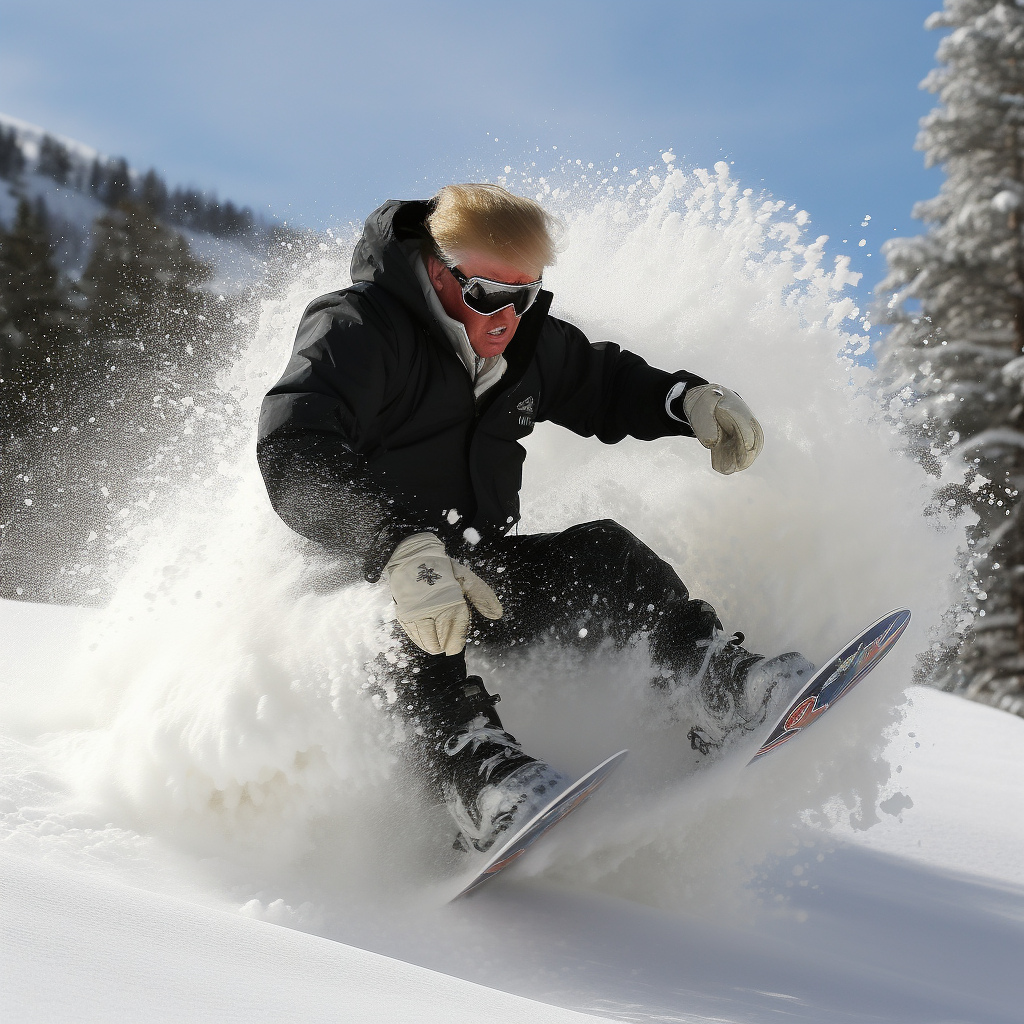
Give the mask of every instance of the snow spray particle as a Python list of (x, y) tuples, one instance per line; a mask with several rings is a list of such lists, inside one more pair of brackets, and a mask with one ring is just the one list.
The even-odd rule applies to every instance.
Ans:
[[(698, 776), (688, 741), (685, 701), (669, 704), (648, 686), (652, 668), (642, 648), (587, 661), (552, 650), (535, 650), (504, 671), (471, 648), (470, 661), (502, 695), (503, 719), (529, 750), (576, 774), (624, 745), (633, 755), (587, 815), (566, 823), (522, 867), (661, 906), (698, 910), (740, 890), (764, 856), (789, 844), (795, 825), (841, 816), (867, 827), (889, 772), (880, 752), (917, 652), (949, 603), (947, 583), (962, 530), (922, 517), (931, 489), (920, 468), (896, 454), (897, 442), (867, 393), (868, 371), (849, 356), (861, 343), (846, 257), (826, 267), (824, 238), (811, 239), (803, 210), (788, 219), (780, 203), (740, 188), (725, 165), (684, 174), (669, 153), (663, 178), (622, 174), (595, 185), (600, 169), (574, 180), (523, 179), (566, 223), (563, 255), (545, 277), (556, 296), (555, 313), (579, 324), (594, 341), (617, 341), (666, 369), (687, 368), (740, 391), (765, 427), (765, 452), (750, 470), (728, 478), (715, 475), (700, 444), (679, 438), (606, 447), (542, 423), (528, 441), (522, 531), (556, 530), (587, 519), (615, 518), (673, 563), (692, 593), (716, 606), (728, 630), (743, 629), (750, 649), (771, 655), (796, 648), (818, 662), (879, 614), (902, 604), (914, 609), (913, 625), (891, 659), (811, 733), (754, 771), (733, 758)], [(93, 707), (90, 728), (56, 739), (84, 789), (137, 827), (174, 844), (237, 861), (260, 854), (264, 871), (289, 878), (320, 863), (326, 891), (418, 888), (450, 841), (447, 826), (396, 773), (386, 730), (363, 685), (391, 603), (384, 586), (338, 585), (340, 570), (278, 523), (262, 490), (252, 446), (260, 400), (287, 360), (296, 322), (311, 297), (346, 284), (350, 244), (317, 249), (276, 297), (266, 301), (247, 348), (223, 383), (246, 439), (217, 455), (222, 477), (217, 501), (198, 489), (165, 510), (71, 673)]]

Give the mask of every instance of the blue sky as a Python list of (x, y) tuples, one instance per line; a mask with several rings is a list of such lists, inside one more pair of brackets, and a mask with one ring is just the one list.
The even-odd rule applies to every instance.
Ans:
[(359, 219), (386, 197), (429, 194), (446, 181), (498, 175), (505, 164), (564, 155), (596, 163), (659, 164), (658, 152), (671, 147), (685, 166), (710, 166), (719, 158), (734, 161), (734, 176), (810, 211), (813, 231), (831, 235), (830, 252), (849, 251), (869, 287), (883, 274), (878, 246), (885, 238), (919, 231), (909, 214), (914, 201), (934, 194), (942, 178), (912, 149), (918, 120), (935, 102), (917, 85), (933, 65), (938, 36), (922, 25), (939, 0), (643, 0), (441, 4), (437, 3), (191, 0), (150, 4), (120, 0), (0, 0), (0, 110), (162, 171), (172, 183), (195, 184), (311, 227)]

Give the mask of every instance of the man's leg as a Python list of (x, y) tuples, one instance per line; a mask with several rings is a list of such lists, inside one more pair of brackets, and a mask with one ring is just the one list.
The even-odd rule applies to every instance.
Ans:
[[(575, 526), (561, 533), (509, 538), (459, 554), (497, 592), (505, 614), (496, 622), (474, 616), (469, 651), (476, 640), (499, 652), (548, 638), (588, 650), (608, 639), (620, 647), (647, 635), (657, 663), (675, 667), (704, 657), (695, 645), (713, 635), (717, 620), (710, 604), (692, 600), (673, 569), (627, 530), (610, 520)], [(498, 775), (514, 767), (519, 756), (531, 762), (504, 728), (481, 679), (467, 675), (465, 652), (452, 656), (427, 654), (416, 646), (396, 623), (393, 648), (378, 659), (373, 672), (379, 684), (393, 695), (388, 711), (402, 719), (407, 737), (406, 751), (415, 768), (451, 806), (453, 789), (470, 794), (480, 779), (475, 763), (497, 764)], [(481, 742), (462, 743), (472, 734)], [(499, 745), (505, 752), (495, 761)]]
[(427, 654), (411, 642), (396, 622), (393, 648), (379, 656), (372, 669), (379, 692), (393, 691), (394, 699), (387, 704), (387, 711), (402, 721), (407, 736), (403, 748), (406, 762), (447, 807), (459, 829), (455, 847), (485, 851), (506, 831), (516, 829), (546, 805), (569, 781), (550, 765), (528, 755), (513, 736), (505, 731), (495, 708), (499, 696), (489, 696), (480, 677), (467, 675), (465, 651), (453, 656)]
[(710, 636), (721, 626), (713, 608), (704, 601), (690, 600), (687, 589), (670, 565), (625, 528), (610, 519), (573, 526), (559, 533), (510, 537), (467, 561), (494, 588), (505, 610), (501, 619), (483, 624), (485, 643), (499, 647), (509, 647), (548, 638), (583, 649), (592, 649), (608, 639), (620, 648), (647, 636), (655, 663), (673, 668), (684, 665), (691, 656), (694, 643)]
[[(659, 674), (652, 682), (667, 688), (689, 687), (695, 699), (725, 727), (760, 710), (780, 681), (791, 687), (808, 676), (809, 664), (797, 654), (769, 661), (742, 648), (742, 633), (727, 637), (713, 607), (705, 601), (691, 599), (686, 587), (672, 567), (628, 530), (610, 519), (574, 526), (560, 533), (506, 538), (494, 547), (466, 559), (495, 590), (505, 610), (501, 620), (474, 623), (475, 638), (493, 649), (508, 650), (546, 638), (587, 651), (608, 640), (620, 648), (645, 640)], [(757, 680), (756, 709), (750, 708), (750, 680)]]
[(449, 735), (456, 730), (460, 716), (458, 706), (464, 693), (467, 676), (465, 652), (450, 656), (429, 654), (414, 644), (396, 620), (391, 629), (392, 641), (387, 650), (379, 654), (369, 669), (371, 682), (389, 714), (402, 722), (406, 736), (406, 757), (421, 776), (442, 794), (438, 766), (442, 760), (440, 752)]
[[(742, 709), (748, 677), (764, 659), (741, 648), (742, 635), (725, 639), (715, 611), (707, 602), (690, 599), (687, 589), (671, 566), (622, 526), (609, 519), (572, 527), (560, 533), (507, 538), (495, 544), (462, 553), (462, 558), (492, 586), (502, 603), (504, 615), (495, 621), (474, 617), (469, 640), (501, 652), (547, 638), (588, 651), (606, 640), (621, 648), (645, 639), (660, 674), (654, 683), (668, 687), (689, 686), (700, 703), (728, 727), (737, 708)], [(425, 654), (395, 624), (396, 649), (379, 659), (380, 680), (395, 692), (391, 710), (407, 723), (414, 760), (450, 804), (453, 787), (466, 794), (490, 777), (478, 771), (478, 762), (518, 770), (517, 757), (533, 764), (504, 729), (480, 678), (467, 675), (465, 652), (452, 656)], [(803, 659), (784, 665), (785, 673), (802, 677), (809, 666)], [(776, 680), (770, 675), (762, 686), (767, 702)], [(705, 741), (690, 737), (695, 747)]]

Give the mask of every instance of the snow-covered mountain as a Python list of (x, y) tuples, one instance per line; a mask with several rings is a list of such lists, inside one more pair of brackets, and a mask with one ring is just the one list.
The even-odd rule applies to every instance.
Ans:
[(96, 159), (108, 159), (109, 155), (75, 139), (55, 133), (10, 115), (0, 113), (0, 126), (14, 130), (27, 160), (34, 163), (38, 160), (44, 139), (48, 137), (60, 143), (76, 158), (86, 166)]
[[(60, 239), (58, 254), (64, 269), (72, 278), (79, 275), (88, 257), (92, 227), (95, 220), (107, 211), (107, 207), (88, 187), (90, 169), (94, 161), (110, 162), (112, 158), (79, 141), (51, 133), (40, 127), (0, 112), (0, 130), (12, 131), (25, 158), (25, 169), (13, 180), (0, 178), (0, 223), (10, 225), (20, 197), (43, 202), (51, 219), (53, 234)], [(265, 271), (264, 244), (253, 245), (180, 225), (173, 225), (187, 238), (194, 253), (214, 265), (216, 277), (210, 286), (219, 290), (236, 291), (260, 279)], [(54, 140), (64, 148), (73, 162), (67, 183), (60, 183), (48, 174), (39, 173), (40, 152), (46, 139)], [(142, 172), (128, 166), (128, 173), (136, 186), (143, 178)]]

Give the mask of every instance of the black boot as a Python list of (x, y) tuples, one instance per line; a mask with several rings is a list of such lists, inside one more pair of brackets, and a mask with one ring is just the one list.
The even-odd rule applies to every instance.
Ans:
[(764, 660), (763, 656), (749, 652), (742, 646), (744, 635), (738, 632), (726, 639), (717, 629), (711, 638), (697, 643), (696, 648), (703, 651), (703, 659), (696, 676), (701, 701), (715, 721), (727, 728), (743, 720), (745, 682), (750, 671), (760, 662)]
[(721, 746), (726, 736), (737, 730), (750, 731), (759, 727), (773, 714), (779, 713), (810, 679), (815, 667), (796, 651), (770, 659), (752, 653), (743, 648), (744, 635), (737, 632), (727, 639), (717, 630), (711, 638), (698, 644), (704, 651), (702, 662), (691, 684), (697, 687), (701, 706), (707, 716), (691, 728), (688, 736), (692, 748), (704, 754)]
[(460, 830), (455, 847), (465, 850), (486, 851), (504, 833), (511, 834), (548, 803), (567, 785), (568, 780), (549, 765), (526, 754), (514, 736), (505, 731), (494, 707), (500, 695), (488, 695), (480, 677), (472, 676), (434, 701), (429, 717), (433, 728), (431, 761), (443, 799)]

